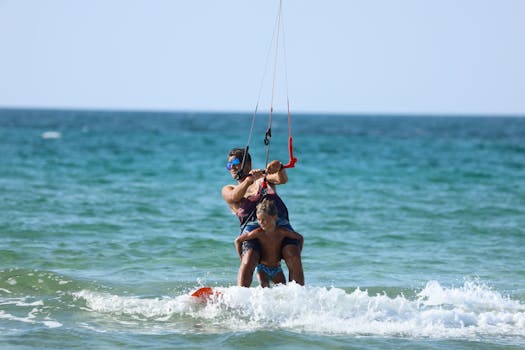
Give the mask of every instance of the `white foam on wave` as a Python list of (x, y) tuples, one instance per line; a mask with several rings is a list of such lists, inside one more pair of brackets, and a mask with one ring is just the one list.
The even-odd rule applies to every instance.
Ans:
[(0, 319), (14, 322), (18, 322), (30, 324), (41, 324), (49, 328), (56, 328), (64, 326), (61, 323), (47, 316), (43, 318), (39, 317), (44, 308), (44, 302), (40, 300), (29, 302), (24, 298), (11, 298), (7, 299), (0, 299), (0, 303), (3, 307), (16, 306), (18, 313), (21, 313), (24, 308), (31, 307), (30, 311), (23, 315), (16, 315), (0, 309)]
[(56, 131), (45, 131), (47, 132), (43, 132), (41, 136), (42, 136), (43, 139), (60, 139), (62, 135), (61, 134), (60, 132)]
[(117, 318), (124, 316), (147, 320), (167, 322), (167, 327), (173, 330), (174, 322), (181, 322), (181, 316), (188, 316), (185, 320), (191, 319), (211, 324), (215, 331), (249, 331), (265, 329), (282, 329), (299, 332), (310, 332), (327, 335), (332, 334), (337, 335), (424, 338), (456, 338), (477, 339), (481, 337), (517, 337), (525, 341), (525, 305), (518, 301), (509, 299), (481, 284), (469, 282), (458, 288), (446, 288), (433, 280), (416, 297), (409, 299), (402, 295), (389, 296), (385, 293), (371, 295), (365, 290), (358, 289), (348, 292), (340, 288), (304, 287), (294, 284), (265, 289), (232, 287), (214, 288), (222, 294), (211, 302), (200, 305), (187, 295), (157, 298), (126, 297), (87, 291), (76, 292), (74, 297), (85, 299), (88, 310), (111, 315)]
[(88, 290), (83, 290), (73, 294), (75, 298), (83, 298), (86, 302), (86, 307), (90, 310), (102, 313), (107, 313), (119, 315), (133, 315), (140, 318), (147, 319), (152, 319), (161, 321), (168, 319), (173, 315), (191, 312), (192, 308), (191, 297), (186, 295), (175, 298), (168, 297), (156, 298), (144, 298), (129, 296), (119, 296), (106, 293), (93, 292)]

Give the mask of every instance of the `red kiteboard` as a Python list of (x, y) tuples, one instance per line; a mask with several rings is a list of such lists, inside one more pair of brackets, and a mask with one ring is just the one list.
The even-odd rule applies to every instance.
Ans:
[(210, 287), (201, 287), (191, 294), (192, 297), (197, 298), (203, 301), (206, 301), (212, 298), (212, 297), (216, 297), (221, 295), (221, 293), (217, 291), (215, 291)]

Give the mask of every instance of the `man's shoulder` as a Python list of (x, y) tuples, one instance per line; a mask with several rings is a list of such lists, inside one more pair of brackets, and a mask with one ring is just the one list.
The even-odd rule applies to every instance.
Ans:
[(230, 184), (228, 184), (223, 186), (221, 191), (224, 193), (225, 192), (231, 191), (235, 189), (236, 185)]

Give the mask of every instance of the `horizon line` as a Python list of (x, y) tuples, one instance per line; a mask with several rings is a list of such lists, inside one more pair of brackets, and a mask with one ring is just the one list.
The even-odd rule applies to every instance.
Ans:
[[(8, 106), (0, 106), (0, 112), (5, 111), (43, 111), (50, 112), (54, 111), (61, 112), (97, 112), (102, 113), (106, 112), (111, 113), (137, 113), (144, 114), (148, 113), (163, 114), (207, 114), (211, 113), (220, 114), (235, 114), (239, 115), (246, 114), (253, 115), (254, 111), (233, 110), (179, 109), (147, 108), (134, 108), (112, 107), (108, 108), (94, 107), (68, 107)], [(492, 113), (442, 112), (386, 112), (358, 111), (349, 112), (337, 111), (311, 111), (297, 110), (289, 113), (296, 116), (305, 115), (341, 116), (354, 117), (455, 117), (479, 117), (512, 118), (525, 118), (525, 113)], [(287, 111), (277, 112), (272, 113), (276, 115), (286, 115)], [(261, 114), (270, 113), (267, 110), (262, 110), (257, 113)]]

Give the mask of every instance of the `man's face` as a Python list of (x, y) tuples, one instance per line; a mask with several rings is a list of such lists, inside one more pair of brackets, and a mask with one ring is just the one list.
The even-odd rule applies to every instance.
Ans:
[[(237, 176), (242, 166), (242, 159), (235, 156), (230, 156), (228, 159), (227, 165), (226, 166), (233, 178), (237, 178)], [(247, 162), (245, 165), (244, 173), (248, 173), (250, 170), (250, 164)]]

